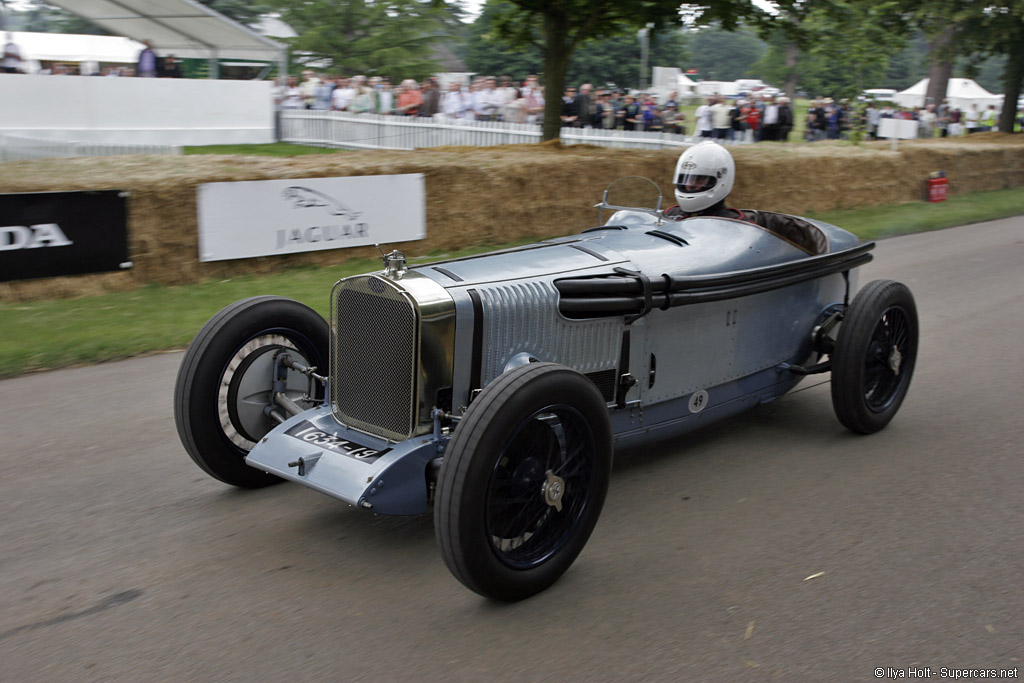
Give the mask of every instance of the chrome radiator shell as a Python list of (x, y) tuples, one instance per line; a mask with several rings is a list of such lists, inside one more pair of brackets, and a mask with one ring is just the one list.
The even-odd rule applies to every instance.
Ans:
[(454, 361), (455, 304), (444, 288), (418, 273), (411, 272), (398, 280), (380, 274), (364, 275), (341, 280), (334, 286), (331, 297), (330, 403), (334, 417), (345, 426), (396, 442), (429, 432), (432, 428), (431, 410), (437, 402), (439, 392), (451, 387)]

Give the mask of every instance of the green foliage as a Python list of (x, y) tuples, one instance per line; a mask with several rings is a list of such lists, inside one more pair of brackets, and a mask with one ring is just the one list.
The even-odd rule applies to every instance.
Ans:
[(100, 35), (110, 35), (106, 30), (72, 13), (60, 8), (49, 6), (37, 0), (33, 0), (24, 4), (25, 8), (19, 11), (11, 11), (10, 8), (3, 12), (4, 30), (50, 33), (87, 34)]
[(894, 53), (890, 58), (888, 71), (882, 81), (872, 87), (884, 87), (902, 90), (910, 87), (928, 75), (928, 43), (925, 35), (918, 30), (902, 49)]
[[(510, 75), (516, 81), (520, 81), (530, 74), (540, 74), (543, 80), (543, 52), (540, 46), (540, 30), (535, 30), (526, 45), (517, 48), (500, 28), (500, 14), (511, 10), (511, 3), (506, 0), (490, 0), (470, 29), (466, 59), (467, 68), (477, 73), (495, 75)], [(614, 83), (620, 87), (639, 87), (640, 42), (633, 30), (621, 34), (584, 41), (572, 55), (566, 75), (567, 83), (577, 84), (587, 82), (597, 84)], [(680, 31), (668, 30), (654, 33), (651, 37), (648, 64), (652, 66), (682, 66), (688, 62), (687, 36)]]
[[(558, 99), (566, 83), (572, 55), (585, 41), (627, 34), (644, 27), (658, 31), (673, 25), (682, 25), (684, 18), (678, 0), (636, 0), (626, 3), (619, 0), (510, 0), (510, 7), (497, 11), (495, 19), (499, 33), (517, 47), (541, 43), (544, 59), (544, 74), (546, 83), (543, 139), (550, 140), (558, 136), (561, 123)], [(709, 23), (717, 19), (729, 30), (745, 17), (767, 14), (748, 0), (712, 0), (697, 7), (699, 11), (689, 17), (695, 23)], [(791, 5), (798, 0), (780, 0), (780, 4)]]
[(740, 28), (732, 32), (724, 30), (720, 25), (717, 24), (698, 29), (692, 36), (690, 51), (692, 56), (687, 67), (698, 69), (700, 79), (730, 81), (749, 76), (768, 80), (761, 69), (754, 68), (765, 56), (769, 51), (769, 45), (749, 29)]
[(244, 25), (252, 25), (258, 22), (261, 14), (267, 13), (268, 6), (260, 2), (252, 2), (248, 0), (197, 0), (202, 4), (235, 21)]
[[(814, 95), (820, 94), (840, 98), (853, 98), (866, 88), (877, 87), (885, 78), (890, 65), (890, 56), (899, 53), (905, 43), (902, 33), (894, 30), (883, 19), (891, 10), (890, 3), (872, 3), (838, 0), (821, 0), (807, 3), (799, 13), (781, 14), (775, 19), (768, 52), (757, 67), (767, 80), (777, 83), (792, 81), (796, 87)], [(799, 49), (795, 64), (786, 67), (785, 58), (786, 50)]]
[(430, 44), (436, 41), (443, 30), (443, 8), (433, 7), (429, 0), (381, 0), (370, 2), (363, 0), (267, 0), (280, 14), (282, 20), (292, 26), (299, 36), (288, 40), (294, 57), (302, 56), (304, 60), (330, 60), (330, 71), (345, 75), (359, 74), (388, 76), (394, 79), (426, 77), (436, 69), (436, 63), (430, 59)]

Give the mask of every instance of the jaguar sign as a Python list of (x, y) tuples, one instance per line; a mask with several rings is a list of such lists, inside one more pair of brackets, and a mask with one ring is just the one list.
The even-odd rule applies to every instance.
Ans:
[(199, 248), (201, 262), (284, 254), (415, 240), (425, 238), (425, 192), (423, 174), (344, 177), (201, 184), (198, 192)]

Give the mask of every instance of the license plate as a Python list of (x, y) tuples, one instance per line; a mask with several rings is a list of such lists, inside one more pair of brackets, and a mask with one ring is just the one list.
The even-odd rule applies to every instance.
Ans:
[(369, 448), (319, 429), (309, 421), (303, 421), (288, 429), (285, 433), (290, 436), (310, 445), (314, 446), (368, 463), (373, 462), (391, 450), (390, 448), (380, 450)]

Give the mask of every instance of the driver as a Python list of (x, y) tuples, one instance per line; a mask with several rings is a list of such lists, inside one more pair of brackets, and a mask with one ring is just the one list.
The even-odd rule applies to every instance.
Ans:
[(725, 200), (733, 187), (735, 166), (732, 156), (723, 146), (711, 141), (705, 141), (686, 149), (680, 156), (676, 165), (674, 178), (675, 194), (678, 204), (666, 210), (665, 216), (677, 220), (701, 216), (708, 216), (746, 220), (742, 211), (725, 206)]

